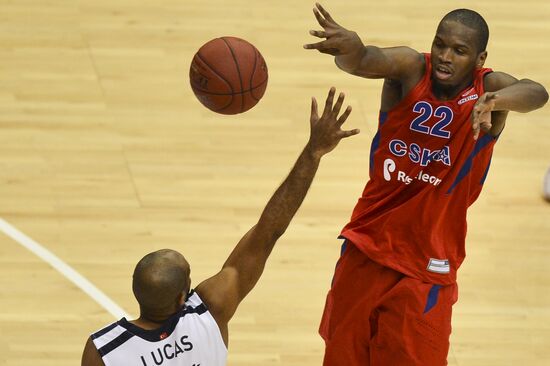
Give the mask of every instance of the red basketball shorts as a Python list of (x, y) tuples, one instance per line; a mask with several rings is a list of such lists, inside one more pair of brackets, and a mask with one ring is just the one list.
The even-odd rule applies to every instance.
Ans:
[(447, 365), (447, 356), (451, 331), (451, 318), (452, 306), (457, 300), (457, 285), (442, 286), (426, 283), (406, 276), (371, 260), (351, 243), (347, 242), (342, 246), (342, 255), (337, 264), (332, 286), (327, 296), (325, 308), (319, 331), (326, 344), (323, 366), (440, 366)]

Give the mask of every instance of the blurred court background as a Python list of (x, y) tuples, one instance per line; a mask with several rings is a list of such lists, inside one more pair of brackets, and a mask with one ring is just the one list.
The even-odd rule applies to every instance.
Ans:
[[(360, 136), (345, 141), (323, 160), (315, 182), (298, 215), (276, 247), (259, 284), (239, 309), (230, 327), (229, 365), (320, 366), (324, 347), (316, 331), (340, 245), (337, 238), (368, 178), (368, 152), (377, 122), (381, 82), (349, 76), (338, 70), (329, 56), (302, 49), (302, 44), (313, 41), (307, 30), (317, 28), (311, 1), (135, 0), (0, 0), (0, 216), (67, 262), (133, 316), (138, 312), (131, 290), (131, 275), (135, 264), (146, 252), (167, 247), (182, 251), (191, 264), (194, 285), (217, 271), (235, 244), (255, 222), (270, 195), (286, 175), (308, 138), (309, 97), (323, 99), (332, 84), (348, 94), (347, 102), (355, 108), (346, 125), (363, 129)], [(469, 213), (468, 256), (459, 274), (460, 299), (455, 308), (449, 366), (550, 365), (550, 205), (541, 198), (542, 177), (550, 164), (550, 107), (528, 114), (513, 113), (497, 146), (484, 192)], [(0, 365), (76, 365), (88, 334), (114, 320), (111, 315), (69, 281), (15, 241), (0, 233)], [(484, 15), (491, 29), (487, 66), (550, 86), (549, 60), (550, 52), (550, 2), (542, 0), (438, 1), (327, 1), (323, 3), (337, 21), (360, 34), (365, 42), (382, 46), (405, 45), (428, 52), (439, 18), (456, 7), (471, 7)], [(189, 88), (188, 67), (194, 53), (205, 41), (222, 35), (239, 36), (255, 44), (267, 61), (270, 77), (264, 100), (244, 115), (218, 116), (201, 106)]]

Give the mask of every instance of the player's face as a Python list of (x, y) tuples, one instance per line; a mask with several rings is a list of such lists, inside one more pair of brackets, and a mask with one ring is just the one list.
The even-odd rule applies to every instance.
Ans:
[(447, 87), (466, 87), (472, 82), (473, 72), (476, 67), (482, 67), (486, 56), (486, 52), (479, 52), (476, 42), (476, 30), (468, 27), (458, 22), (446, 20), (441, 22), (437, 30), (431, 50), (432, 77), (436, 86)]

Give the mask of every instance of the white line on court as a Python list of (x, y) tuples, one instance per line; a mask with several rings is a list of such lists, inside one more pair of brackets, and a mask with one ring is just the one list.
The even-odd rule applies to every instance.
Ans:
[(94, 285), (71, 267), (54, 254), (4, 220), (0, 218), (0, 230), (9, 237), (30, 251), (50, 265), (70, 281), (87, 294), (100, 305), (117, 319), (122, 317), (131, 318), (125, 311)]

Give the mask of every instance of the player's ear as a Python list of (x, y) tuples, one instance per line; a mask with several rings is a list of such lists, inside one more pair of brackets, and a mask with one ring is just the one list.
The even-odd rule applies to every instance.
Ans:
[(479, 53), (477, 57), (476, 63), (476, 67), (478, 68), (482, 68), (484, 65), (485, 61), (487, 57), (487, 51), (482, 51), (484, 52)]
[(187, 296), (187, 292), (183, 291), (178, 297), (177, 301), (178, 305), (178, 307), (182, 307), (185, 303)]

